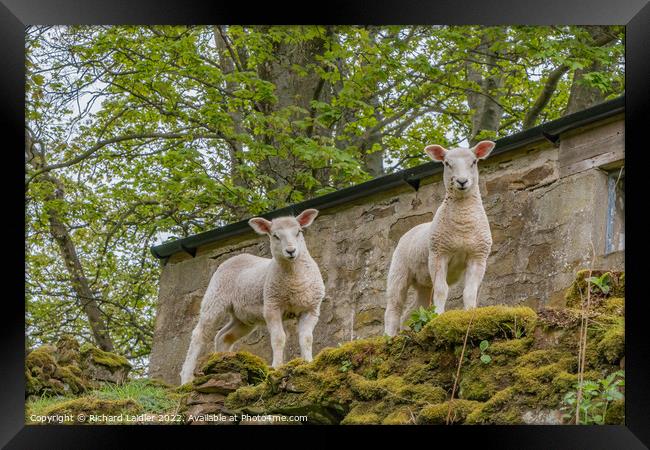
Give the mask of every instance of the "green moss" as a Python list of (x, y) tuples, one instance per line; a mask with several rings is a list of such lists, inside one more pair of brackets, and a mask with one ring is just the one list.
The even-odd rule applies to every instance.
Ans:
[(606, 314), (617, 316), (624, 316), (625, 310), (625, 299), (621, 297), (611, 297), (606, 299), (600, 309)]
[(64, 394), (63, 384), (59, 384), (51, 379), (58, 368), (54, 355), (56, 349), (52, 346), (48, 345), (44, 345), (34, 350), (27, 355), (25, 359), (25, 397), (37, 395), (49, 395)]
[(82, 393), (90, 387), (89, 381), (85, 379), (80, 368), (76, 364), (76, 360), (70, 356), (65, 360), (72, 364), (66, 365), (60, 365), (57, 359), (58, 356), (56, 347), (49, 345), (44, 345), (31, 352), (26, 356), (25, 363), (26, 396), (77, 394)]
[(230, 409), (238, 409), (247, 406), (255, 406), (256, 403), (263, 398), (268, 391), (268, 388), (262, 383), (250, 386), (243, 386), (228, 395), (224, 401), (225, 406)]
[(186, 383), (175, 388), (175, 392), (180, 393), (188, 393), (194, 391), (194, 384), (191, 380), (190, 382)]
[(114, 400), (101, 399), (96, 397), (87, 396), (61, 402), (53, 405), (39, 413), (43, 415), (48, 415), (67, 414), (76, 417), (80, 414), (85, 414), (87, 418), (90, 414), (97, 415), (103, 414), (110, 415), (117, 415), (121, 413), (126, 413), (133, 414), (139, 412), (141, 409), (140, 405), (132, 399)]
[(401, 425), (410, 424), (414, 423), (414, 418), (408, 408), (401, 408), (390, 413), (380, 422), (384, 425)]
[(25, 362), (26, 368), (32, 372), (32, 374), (45, 375), (53, 375), (58, 365), (55, 358), (56, 348), (50, 345), (44, 345), (30, 352), (26, 357)]
[(425, 339), (434, 341), (437, 345), (454, 345), (463, 343), (470, 321), (472, 319), (472, 325), (469, 332), (468, 341), (490, 340), (496, 337), (513, 337), (513, 330), (518, 327), (526, 335), (532, 334), (536, 321), (536, 314), (531, 308), (524, 307), (488, 306), (471, 310), (453, 310), (447, 311), (430, 321), (419, 334)]
[(613, 280), (611, 284), (610, 289), (609, 296), (614, 297), (625, 297), (625, 272), (609, 272), (612, 276)]
[[(450, 424), (462, 424), (470, 413), (479, 407), (482, 404), (476, 401), (457, 399), (452, 400), (454, 401), (426, 406), (420, 412), (417, 418), (417, 424), (446, 424), (448, 415)], [(451, 413), (449, 416), (450, 406), (451, 402)]]
[(458, 362), (458, 358), (451, 349), (442, 348), (434, 351), (427, 349), (427, 357), (423, 358), (425, 362), (418, 362), (417, 358), (408, 362), (405, 368), (403, 368), (405, 381), (410, 384), (420, 384), (425, 383), (431, 385), (439, 386), (450, 391), (454, 382), (455, 372)]
[(396, 403), (409, 403), (417, 405), (431, 403), (438, 403), (444, 401), (447, 396), (446, 390), (441, 387), (427, 384), (419, 384), (415, 385), (411, 384), (407, 384), (397, 391), (394, 401)]
[[(449, 406), (445, 401), (454, 381), (463, 340), (471, 314), (475, 314), (471, 328), (456, 399), (451, 403), (453, 423), (481, 423), (512, 424), (521, 423), (524, 413), (541, 408), (558, 409), (566, 392), (575, 389), (577, 377), (577, 332), (574, 326), (565, 327), (562, 314), (548, 314), (545, 321), (536, 321), (537, 316), (531, 309), (523, 307), (512, 308), (499, 306), (480, 308), (473, 311), (448, 311), (430, 322), (420, 333), (404, 332), (392, 339), (382, 338), (362, 339), (324, 350), (310, 363), (297, 359), (269, 372), (267, 377), (256, 386), (243, 387), (228, 396), (226, 406), (232, 410), (249, 411), (259, 414), (307, 414), (314, 423), (374, 424), (379, 423), (411, 423), (416, 416), (416, 423), (445, 423)], [(622, 317), (604, 310), (594, 313), (588, 334), (586, 378), (598, 379), (605, 367), (596, 349), (609, 330), (622, 326)], [(479, 359), (478, 341), (489, 339), (488, 353), (492, 358), (492, 363), (484, 364)]]
[(31, 396), (29, 395), (34, 395), (40, 392), (42, 388), (42, 384), (40, 382), (36, 377), (32, 376), (30, 371), (26, 369), (25, 372), (25, 393), (26, 397)]
[(491, 397), (500, 389), (512, 381), (511, 369), (495, 366), (491, 364), (486, 365), (479, 361), (473, 363), (462, 372), (459, 388), (458, 396), (463, 399), (481, 401), (486, 401)]
[(491, 356), (502, 355), (510, 357), (516, 357), (522, 355), (528, 351), (533, 342), (533, 338), (520, 338), (518, 339), (509, 339), (501, 341), (497, 341), (490, 344), (488, 352)]
[(565, 297), (567, 306), (575, 308), (581, 308), (583, 300), (586, 301), (587, 295), (587, 283), (586, 279), (590, 276), (595, 277), (600, 277), (606, 273), (609, 273), (609, 283), (610, 289), (607, 294), (602, 294), (599, 290), (591, 288), (591, 300), (596, 304), (604, 297), (625, 297), (625, 272), (595, 270), (591, 271), (587, 269), (578, 271), (575, 279), (571, 286), (566, 290)]
[(200, 371), (204, 374), (213, 374), (233, 372), (237, 372), (241, 374), (243, 380), (251, 384), (256, 384), (265, 379), (269, 373), (269, 369), (265, 362), (259, 357), (248, 352), (242, 351), (238, 352), (226, 352), (214, 353), (208, 356), (200, 367)]
[(539, 367), (556, 363), (560, 359), (568, 356), (563, 351), (552, 349), (537, 349), (539, 350), (534, 350), (518, 358), (517, 363), (522, 366), (533, 367)]
[(522, 423), (521, 411), (516, 404), (516, 392), (513, 387), (509, 387), (498, 392), (487, 401), (481, 404), (466, 416), (466, 424), (517, 424)]
[(597, 350), (600, 357), (607, 362), (613, 364), (618, 364), (618, 363), (624, 355), (625, 347), (625, 332), (623, 326), (616, 326), (606, 331), (597, 346)]
[[(383, 338), (370, 338), (351, 341), (334, 348), (327, 348), (320, 352), (314, 360), (314, 367), (320, 367), (330, 365), (341, 365), (345, 362), (350, 364), (353, 368), (357, 368), (365, 364), (370, 363), (374, 356), (386, 350), (387, 346), (387, 341)], [(394, 338), (393, 340), (402, 338)]]
[(82, 377), (81, 369), (77, 366), (72, 365), (68, 366), (59, 366), (54, 374), (55, 377), (63, 382), (66, 387), (74, 394), (78, 394), (83, 392), (90, 388), (90, 383)]
[(565, 293), (566, 305), (569, 307), (580, 308), (583, 300), (586, 296), (587, 292), (586, 290), (587, 286), (586, 278), (590, 276), (590, 270), (586, 269), (577, 272), (574, 281)]
[(80, 352), (83, 359), (90, 358), (93, 363), (109, 368), (113, 372), (117, 369), (126, 367), (131, 368), (130, 364), (126, 358), (120, 355), (110, 352), (104, 351), (88, 343), (86, 343), (81, 347)]
[(380, 399), (391, 393), (393, 394), (397, 394), (398, 390), (404, 386), (404, 380), (398, 376), (392, 376), (378, 380), (369, 380), (361, 376), (354, 373), (350, 373), (348, 378), (350, 387), (353, 393), (359, 398), (363, 400), (371, 400)]
[(382, 420), (378, 414), (371, 411), (374, 405), (370, 404), (363, 403), (356, 406), (350, 411), (340, 423), (343, 425), (359, 425), (380, 424)]
[(616, 400), (609, 404), (607, 410), (605, 417), (605, 424), (620, 425), (625, 425), (625, 400)]
[(79, 364), (79, 356), (80, 347), (78, 342), (74, 336), (70, 335), (61, 336), (56, 345), (56, 358), (59, 365)]

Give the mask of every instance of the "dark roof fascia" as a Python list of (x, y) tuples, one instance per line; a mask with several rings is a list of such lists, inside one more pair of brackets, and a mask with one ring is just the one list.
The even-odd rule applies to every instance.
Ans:
[[(421, 180), (442, 171), (442, 164), (435, 162), (431, 162), (376, 178), (367, 182), (341, 189), (331, 193), (263, 214), (260, 216), (268, 219), (288, 215), (294, 215), (308, 208), (327, 209), (406, 184), (417, 190)], [(545, 139), (550, 141), (555, 145), (559, 145), (560, 135), (569, 131), (610, 117), (625, 112), (624, 95), (617, 98), (561, 118), (497, 140), (492, 155), (498, 155)], [(238, 222), (197, 234), (151, 247), (151, 252), (156, 258), (163, 259), (179, 252), (185, 252), (195, 257), (197, 247), (252, 231), (247, 219)]]

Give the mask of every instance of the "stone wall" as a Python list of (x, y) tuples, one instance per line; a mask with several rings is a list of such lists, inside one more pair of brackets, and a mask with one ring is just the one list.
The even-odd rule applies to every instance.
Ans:
[[(531, 306), (562, 305), (564, 289), (571, 284), (576, 270), (588, 266), (595, 252), (595, 269), (623, 269), (623, 251), (604, 255), (607, 211), (607, 170), (619, 165), (624, 157), (624, 124), (622, 115), (562, 136), (560, 147), (544, 142), (497, 155), (482, 162), (480, 167), (481, 189), (494, 241), (479, 299), (479, 306), (502, 304)], [(440, 174), (423, 180), (417, 192), (407, 185), (334, 208), (323, 210), (305, 236), (310, 252), (321, 268), (326, 288), (320, 320), (314, 331), (314, 355), (323, 348), (359, 338), (382, 334), (387, 272), (393, 251), (400, 237), (413, 226), (430, 220), (445, 194)], [(251, 233), (199, 248), (194, 258), (184, 254), (174, 254), (162, 269), (153, 348), (150, 363), (150, 375), (177, 384), (204, 291), (212, 274), (223, 261), (241, 252), (270, 257), (267, 239)], [(266, 330), (261, 327), (236, 345), (236, 349), (248, 350), (270, 361), (271, 349)], [(285, 356), (289, 359), (299, 355), (294, 319), (284, 323), (289, 336)], [(451, 288), (448, 308), (462, 308), (461, 285)]]

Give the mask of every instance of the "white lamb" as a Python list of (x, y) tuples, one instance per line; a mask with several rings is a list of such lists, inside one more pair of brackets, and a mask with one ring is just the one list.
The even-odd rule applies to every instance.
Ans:
[[(307, 209), (296, 217), (281, 217), (271, 221), (261, 218), (251, 218), (248, 223), (258, 234), (267, 234), (270, 239), (271, 259), (245, 254), (235, 256), (222, 263), (212, 277), (202, 301), (199, 320), (193, 332), (186, 359), (181, 372), (181, 383), (186, 383), (192, 379), (197, 360), (209, 345), (214, 336), (215, 351), (230, 351), (235, 342), (252, 332), (257, 326), (265, 323), (268, 328), (273, 352), (273, 368), (282, 365), (286, 337), (283, 327), (283, 319), (290, 315), (299, 317), (298, 326), (299, 342), (302, 359), (312, 361), (312, 332), (318, 321), (321, 302), (324, 296), (324, 284), (318, 266), (309, 253), (303, 235), (303, 228), (310, 226), (318, 214), (316, 209)], [(217, 324), (226, 312), (231, 320), (215, 335)]]
[(433, 160), (444, 162), (443, 178), (446, 194), (432, 221), (416, 226), (403, 235), (399, 241), (392, 258), (387, 281), (387, 307), (385, 313), (385, 333), (393, 337), (398, 331), (409, 287), (413, 286), (416, 291), (416, 306), (428, 306), (433, 286), (433, 300), (437, 314), (443, 313), (448, 295), (449, 285), (454, 284), (465, 274), (463, 297), (464, 309), (477, 307), (477, 293), (485, 272), (487, 259), (491, 249), (492, 241), (490, 227), (482, 202), (478, 184), (478, 159), (486, 159), (496, 144), (492, 141), (481, 141), (472, 148), (456, 148), (448, 151), (439, 145), (429, 145), (424, 150)]

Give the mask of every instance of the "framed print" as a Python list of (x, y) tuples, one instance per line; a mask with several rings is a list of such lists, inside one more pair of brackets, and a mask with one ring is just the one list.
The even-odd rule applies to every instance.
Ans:
[(5, 59), (3, 102), (8, 133), (24, 145), (23, 195), (18, 195), (18, 170), (9, 170), (7, 191), (24, 219), (6, 222), (24, 237), (24, 288), (4, 302), (13, 316), (6, 326), (3, 442), (8, 448), (82, 446), (86, 442), (113, 447), (135, 433), (232, 435), (232, 439), (250, 438), (241, 425), (267, 425), (260, 434), (318, 432), (331, 426), (352, 433), (436, 433), (513, 448), (637, 448), (647, 446), (647, 347), (643, 342), (642, 234), (635, 231), (644, 195), (641, 130), (648, 119), (648, 6), (642, 1), (588, 6), (579, 3), (427, 4), (384, 2), (374, 6), (339, 2), (323, 5), (318, 15), (273, 5), (260, 8), (242, 5), (63, 3), (5, 1), (1, 12)]

